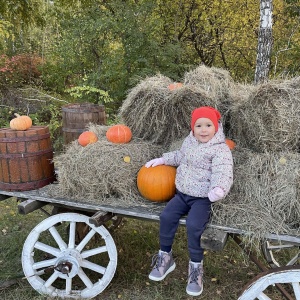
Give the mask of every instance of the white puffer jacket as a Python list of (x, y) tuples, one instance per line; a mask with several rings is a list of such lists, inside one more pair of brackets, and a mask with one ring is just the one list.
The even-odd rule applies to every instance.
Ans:
[(231, 188), (233, 181), (233, 160), (231, 151), (225, 142), (225, 136), (223, 132), (223, 128), (221, 123), (219, 123), (219, 127), (217, 132), (211, 140), (206, 143), (199, 142), (194, 136), (192, 130), (190, 133), (185, 139), (180, 150), (164, 153), (163, 156), (166, 165), (176, 166), (177, 170), (175, 183), (178, 190), (185, 194), (196, 197), (207, 197), (209, 191), (216, 187), (221, 187), (224, 191), (226, 196)]

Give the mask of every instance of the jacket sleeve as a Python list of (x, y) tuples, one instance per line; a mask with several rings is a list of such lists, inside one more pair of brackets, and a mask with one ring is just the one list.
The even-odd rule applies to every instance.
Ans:
[(212, 170), (211, 183), (210, 190), (211, 190), (216, 187), (219, 187), (223, 189), (225, 193), (225, 197), (228, 194), (233, 183), (233, 160), (231, 151), (228, 147), (227, 145), (221, 145), (220, 149), (218, 149), (212, 160)]
[(187, 139), (185, 139), (180, 149), (170, 152), (164, 153), (163, 156), (166, 165), (168, 165), (175, 166), (175, 167), (179, 166), (181, 162), (185, 155), (185, 151), (187, 142)]

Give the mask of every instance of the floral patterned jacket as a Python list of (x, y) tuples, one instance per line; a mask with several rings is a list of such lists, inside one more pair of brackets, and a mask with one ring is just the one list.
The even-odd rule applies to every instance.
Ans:
[(223, 132), (223, 128), (221, 123), (219, 123), (219, 129), (212, 139), (206, 143), (199, 142), (194, 136), (192, 130), (190, 133), (184, 140), (180, 150), (177, 150), (162, 154), (166, 165), (177, 166), (176, 180), (175, 178), (176, 187), (179, 191), (185, 194), (196, 197), (207, 197), (209, 191), (216, 187), (219, 187), (223, 189), (226, 197), (233, 183), (233, 160), (231, 151), (225, 142), (225, 136)]

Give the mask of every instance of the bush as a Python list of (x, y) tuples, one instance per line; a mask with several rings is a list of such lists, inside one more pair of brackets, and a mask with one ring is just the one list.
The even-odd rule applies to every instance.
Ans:
[(20, 54), (10, 58), (6, 55), (0, 55), (0, 83), (19, 86), (20, 85), (32, 83), (36, 83), (39, 78), (40, 78), (41, 74), (40, 69), (43, 63), (42, 58), (37, 55), (33, 54)]

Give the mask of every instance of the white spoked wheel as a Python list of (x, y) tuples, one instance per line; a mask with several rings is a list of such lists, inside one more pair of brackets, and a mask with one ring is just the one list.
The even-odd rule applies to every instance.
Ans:
[[(117, 252), (115, 244), (109, 232), (104, 226), (96, 227), (89, 223), (89, 217), (80, 214), (72, 213), (63, 213), (49, 217), (37, 225), (28, 236), (24, 244), (22, 255), (22, 264), (24, 273), (27, 279), (33, 288), (40, 293), (53, 297), (83, 299), (89, 299), (94, 297), (103, 291), (111, 281), (115, 273), (117, 262)], [(83, 239), (76, 244), (76, 227), (77, 223), (85, 223), (89, 227), (89, 231)]]
[(289, 292), (292, 299), (300, 300), (300, 269), (299, 265), (297, 266), (291, 266), (281, 267), (274, 269), (269, 270), (260, 274), (252, 280), (252, 282), (245, 288), (243, 293), (237, 300), (251, 300), (255, 299), (264, 300), (271, 300), (266, 291), (268, 287), (277, 284), (285, 284), (289, 285), (290, 290)]
[(268, 263), (272, 268), (276, 268), (282, 266), (286, 266), (298, 264), (300, 263), (300, 249), (299, 244), (286, 243), (274, 240), (264, 240), (261, 244), (262, 252), (265, 258)]

